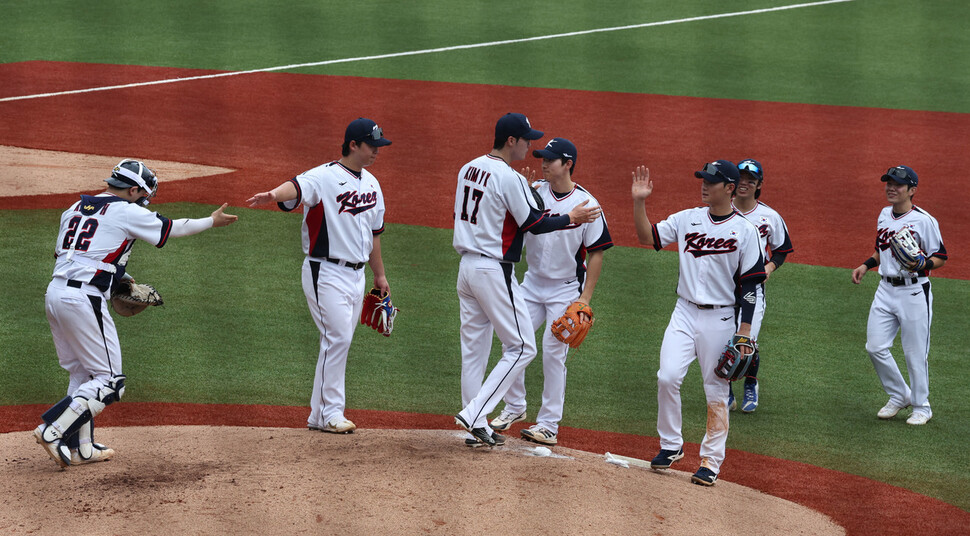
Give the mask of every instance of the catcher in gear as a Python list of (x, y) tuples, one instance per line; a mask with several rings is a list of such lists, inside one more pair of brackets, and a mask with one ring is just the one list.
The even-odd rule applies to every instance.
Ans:
[[(879, 281), (868, 316), (866, 349), (889, 400), (877, 413), (877, 417), (885, 420), (892, 419), (904, 408), (912, 406), (912, 413), (906, 422), (912, 425), (924, 425), (933, 415), (929, 402), (928, 361), (933, 296), (929, 273), (945, 265), (947, 257), (938, 222), (925, 210), (913, 203), (919, 180), (915, 171), (908, 166), (901, 165), (890, 169), (880, 178), (885, 184), (885, 194), (890, 205), (883, 208), (878, 217), (874, 254), (852, 271), (852, 283), (859, 284), (870, 269), (878, 267)], [(898, 332), (910, 379), (907, 384), (890, 350)]]
[[(62, 467), (106, 460), (115, 455), (113, 450), (94, 441), (93, 421), (109, 404), (119, 401), (124, 394), (126, 377), (123, 372), (120, 343), (108, 304), (118, 287), (131, 278), (125, 273), (134, 241), (140, 239), (162, 248), (169, 238), (186, 236), (236, 222), (237, 216), (224, 214), (225, 203), (206, 218), (171, 220), (146, 208), (157, 192), (158, 182), (155, 173), (140, 161), (125, 159), (115, 166), (107, 182), (107, 191), (94, 196), (84, 195), (61, 215), (60, 227), (54, 249), (55, 261), (52, 280), (48, 286), (45, 298), (45, 307), (60, 365), (70, 373), (67, 395), (41, 416), (42, 422), (34, 432), (35, 439), (56, 464)], [(157, 294), (149, 292), (146, 302), (154, 299), (160, 304)]]

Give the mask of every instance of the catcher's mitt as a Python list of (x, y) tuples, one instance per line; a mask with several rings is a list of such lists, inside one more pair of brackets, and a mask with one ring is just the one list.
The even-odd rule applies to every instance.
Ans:
[(900, 265), (913, 272), (917, 272), (924, 269), (926, 265), (927, 259), (909, 228), (904, 228), (895, 233), (890, 239), (889, 244), (893, 255)]
[(369, 326), (380, 333), (385, 336), (390, 336), (393, 329), (393, 323), (399, 309), (392, 304), (390, 294), (382, 296), (381, 291), (377, 288), (373, 288), (364, 298), (361, 313), (360, 323)]
[(571, 304), (560, 318), (554, 321), (550, 329), (553, 335), (562, 342), (567, 344), (572, 348), (578, 348), (586, 337), (593, 324), (593, 311), (589, 305), (577, 301)]
[[(750, 337), (736, 334), (726, 346), (722, 352), (715, 370), (716, 375), (728, 381), (734, 381), (743, 378), (754, 361), (757, 349), (756, 343)], [(745, 354), (741, 351), (741, 347), (747, 347), (751, 349), (750, 353)]]
[(111, 299), (112, 308), (119, 314), (126, 317), (129, 317), (139, 313), (149, 306), (158, 306), (164, 304), (161, 296), (153, 286), (146, 284), (140, 284), (128, 281), (120, 281), (114, 288), (112, 292)]

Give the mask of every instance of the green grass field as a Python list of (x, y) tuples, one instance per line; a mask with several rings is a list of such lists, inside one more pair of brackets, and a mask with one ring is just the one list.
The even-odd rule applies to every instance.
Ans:
[[(862, 0), (801, 9), (298, 69), (306, 73), (892, 108), (970, 113), (970, 33), (965, 31), (968, 9), (963, 1)], [(777, 0), (475, 3), (446, 1), (341, 3), (300, 0), (284, 4), (254, 0), (202, 3), (185, 1), (76, 3), (61, 0), (37, 4), (5, 2), (0, 27), (0, 62), (43, 60), (240, 70), (475, 44), (767, 8), (796, 3)], [(962, 315), (970, 294), (968, 282), (934, 278), (935, 316), (930, 366), (934, 420), (920, 429), (874, 418), (886, 399), (864, 350), (866, 316), (876, 282), (872, 273), (861, 287), (850, 284), (848, 271), (789, 263), (770, 280), (768, 317), (763, 331), (762, 406), (755, 415), (733, 417), (729, 447), (846, 471), (917, 491), (969, 510), (970, 404), (964, 395), (970, 375), (964, 365), (970, 340)], [(300, 287), (299, 216), (235, 208), (242, 221), (231, 227), (173, 241), (162, 250), (138, 243), (129, 268), (138, 278), (156, 283), (169, 305), (118, 323), (130, 386), (125, 400), (307, 405), (318, 341)], [(393, 338), (359, 330), (350, 357), (347, 393), (350, 407), (450, 414), (459, 407), (458, 313), (454, 287), (457, 265), (450, 231), (390, 224), (383, 242), (385, 263), (401, 314)], [(598, 321), (592, 336), (571, 358), (565, 425), (656, 436), (656, 372), (660, 341), (675, 300), (676, 256), (619, 246), (607, 252), (604, 274), (594, 299)], [(59, 211), (0, 211), (0, 247), (4, 280), (0, 297), (0, 404), (51, 403), (63, 394), (67, 374), (58, 367), (43, 308)], [(684, 384), (685, 440), (698, 443), (704, 431), (704, 400), (696, 365)], [(155, 207), (170, 217), (200, 217), (212, 207), (171, 203)], [(540, 369), (530, 367), (530, 407), (538, 407)]]

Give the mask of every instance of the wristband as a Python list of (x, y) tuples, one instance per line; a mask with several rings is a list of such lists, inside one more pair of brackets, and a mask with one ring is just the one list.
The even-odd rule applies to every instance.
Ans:
[(862, 263), (868, 268), (866, 269), (872, 269), (876, 267), (879, 263), (872, 256)]
[(925, 269), (930, 270), (934, 269), (935, 268), (935, 264), (932, 258), (932, 257), (926, 259)]

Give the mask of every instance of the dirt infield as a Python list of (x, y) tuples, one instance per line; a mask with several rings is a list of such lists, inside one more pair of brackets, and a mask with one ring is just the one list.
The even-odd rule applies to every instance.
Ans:
[[(7, 534), (63, 534), (63, 530), (49, 526), (51, 504), (71, 517), (70, 532), (84, 534), (229, 534), (383, 534), (392, 531), (403, 534), (474, 534), (494, 525), (529, 534), (661, 534), (666, 535), (729, 534), (734, 529), (737, 503), (753, 512), (744, 522), (745, 534), (755, 536), (790, 534), (825, 536), (846, 533), (826, 516), (805, 507), (726, 481), (707, 489), (688, 483), (689, 472), (669, 471), (662, 474), (638, 467), (623, 468), (606, 463), (603, 456), (556, 446), (551, 457), (535, 457), (534, 444), (511, 438), (503, 448), (468, 449), (460, 431), (400, 430), (364, 430), (340, 436), (302, 429), (201, 426), (102, 428), (98, 438), (119, 452), (112, 461), (60, 470), (38, 447), (6, 460), (0, 491), (7, 506), (0, 515), (0, 532)], [(0, 435), (0, 447), (5, 453), (22, 452), (33, 439), (27, 431)]]
[[(4, 450), (3, 475), (26, 472), (34, 480), (25, 480), (26, 493), (40, 496), (39, 487), (52, 485), (50, 480), (75, 470), (97, 472), (145, 458), (160, 449), (155, 443), (180, 442), (191, 438), (166, 426), (204, 426), (217, 431), (251, 430), (242, 440), (212, 440), (206, 449), (224, 453), (230, 464), (246, 464), (267, 490), (276, 473), (275, 464), (256, 444), (257, 432), (251, 428), (289, 428), (314, 442), (331, 436), (304, 431), (308, 408), (287, 406), (247, 406), (125, 402), (113, 406), (100, 417), (97, 439), (119, 450), (114, 461), (60, 471), (26, 432), (34, 428), (46, 405), (0, 406), (0, 444), (14, 446)], [(716, 488), (731, 482), (821, 512), (852, 535), (930, 534), (939, 535), (965, 535), (970, 524), (970, 513), (942, 501), (862, 477), (790, 461), (729, 449), (724, 469)], [(601, 457), (606, 452), (641, 459), (650, 459), (660, 446), (657, 438), (560, 427), (560, 447), (592, 453), (606, 466)], [(407, 437), (416, 430), (442, 430), (455, 433), (452, 416), (350, 409), (346, 414), (360, 426), (360, 437), (377, 430), (399, 430)], [(299, 460), (299, 478), (334, 473), (340, 450), (315, 452), (299, 448), (286, 455)], [(434, 440), (442, 451), (428, 457), (475, 456), (456, 436), (446, 435)], [(142, 444), (122, 450), (125, 440), (113, 443), (117, 427), (135, 427), (143, 431)], [(699, 445), (688, 443), (678, 469), (690, 470), (700, 464)], [(479, 480), (508, 486), (507, 481), (519, 482), (500, 464)], [(660, 479), (673, 485), (672, 497), (694, 492), (700, 487), (687, 484), (684, 473), (682, 478)], [(163, 474), (162, 465), (173, 471), (182, 463), (176, 454), (159, 454), (163, 458), (152, 474)], [(638, 490), (632, 498), (611, 494), (612, 504), (651, 500)], [(129, 483), (136, 487), (157, 485), (132, 475)], [(526, 423), (517, 423), (508, 435), (514, 438)], [(549, 519), (571, 510), (561, 506)], [(326, 463), (307, 460), (311, 456), (322, 456)], [(64, 504), (73, 504), (81, 499), (74, 497)], [(245, 461), (256, 456), (262, 463)], [(641, 514), (653, 516), (649, 510), (639, 510)], [(739, 526), (737, 513), (731, 519)], [(228, 453), (242, 448), (240, 455)], [(649, 471), (647, 477), (661, 477)], [(196, 472), (196, 481), (205, 475)], [(523, 445), (516, 440), (509, 445)], [(481, 503), (484, 509), (493, 505)]]

